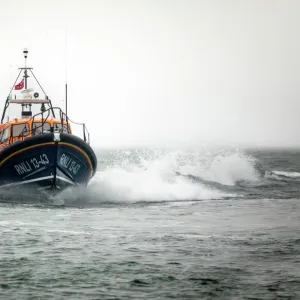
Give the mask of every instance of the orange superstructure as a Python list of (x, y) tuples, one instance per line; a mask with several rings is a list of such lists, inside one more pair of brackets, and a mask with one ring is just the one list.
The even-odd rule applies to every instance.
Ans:
[(0, 124), (0, 151), (5, 148), (9, 145), (14, 143), (18, 141), (21, 141), (29, 137), (45, 133), (54, 132), (67, 133), (71, 134), (72, 132), (71, 128), (69, 123), (56, 119), (23, 119), (17, 120), (19, 119), (15, 119), (11, 121), (4, 124)]

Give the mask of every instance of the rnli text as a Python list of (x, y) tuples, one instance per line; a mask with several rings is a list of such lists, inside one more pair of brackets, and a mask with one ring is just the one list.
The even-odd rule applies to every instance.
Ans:
[(75, 175), (76, 175), (80, 168), (80, 164), (67, 155), (63, 153), (60, 159), (60, 165)]
[(15, 165), (14, 166), (18, 174), (18, 175), (22, 175), (34, 171), (43, 167), (47, 165), (49, 165), (49, 160), (46, 154), (44, 153), (36, 157), (34, 157), (30, 159), (26, 160)]

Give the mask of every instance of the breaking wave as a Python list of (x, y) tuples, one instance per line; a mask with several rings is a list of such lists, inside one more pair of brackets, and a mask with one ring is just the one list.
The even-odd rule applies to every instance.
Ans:
[(274, 170), (272, 171), (267, 171), (265, 175), (268, 179), (282, 180), (286, 179), (287, 180), (300, 180), (300, 173), (298, 172), (279, 171)]
[(186, 165), (181, 167), (182, 173), (187, 174), (198, 176), (206, 180), (216, 182), (225, 185), (233, 186), (237, 183), (243, 181), (257, 181), (261, 178), (261, 174), (257, 166), (257, 162), (254, 158), (245, 155), (241, 153), (223, 153), (215, 156), (206, 161), (201, 161), (194, 165)]
[(98, 158), (100, 158), (98, 171), (92, 180), (87, 190), (80, 190), (76, 192), (67, 192), (59, 197), (63, 200), (65, 204), (84, 197), (89, 203), (108, 202), (142, 202), (200, 200), (213, 199), (220, 199), (241, 196), (230, 188), (239, 182), (248, 181), (254, 182), (259, 180), (261, 175), (257, 168), (255, 159), (240, 152), (220, 151), (216, 153), (208, 151), (202, 152), (186, 152), (180, 151), (168, 152), (160, 150), (120, 150), (113, 152), (98, 154)]
[(293, 178), (300, 178), (300, 173), (298, 172), (293, 172), (277, 171), (272, 171), (272, 173), (276, 174), (276, 175), (288, 177)]

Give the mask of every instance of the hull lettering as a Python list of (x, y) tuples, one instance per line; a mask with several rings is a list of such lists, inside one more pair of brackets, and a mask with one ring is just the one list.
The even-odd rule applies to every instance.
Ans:
[(69, 156), (63, 153), (59, 161), (59, 164), (70, 172), (71, 174), (76, 175), (78, 172), (81, 166), (79, 163), (78, 163), (73, 159)]
[(49, 165), (49, 160), (46, 154), (44, 153), (40, 155), (39, 155), (27, 160), (25, 160), (19, 163), (14, 165), (15, 170), (17, 171), (18, 175), (22, 175), (27, 174), (33, 171), (35, 171), (42, 168), (43, 167)]

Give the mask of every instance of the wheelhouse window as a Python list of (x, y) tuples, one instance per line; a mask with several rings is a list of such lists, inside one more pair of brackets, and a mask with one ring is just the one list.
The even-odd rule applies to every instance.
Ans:
[(46, 133), (50, 132), (50, 123), (44, 122), (46, 123), (38, 122), (34, 122), (32, 126), (33, 126), (33, 133), (35, 134)]
[(30, 132), (29, 126), (26, 122), (25, 124), (17, 124), (12, 126), (12, 136), (15, 137), (28, 136), (28, 135)]
[(1, 134), (0, 141), (3, 142), (7, 141), (9, 136), (9, 127), (8, 127), (4, 129)]

